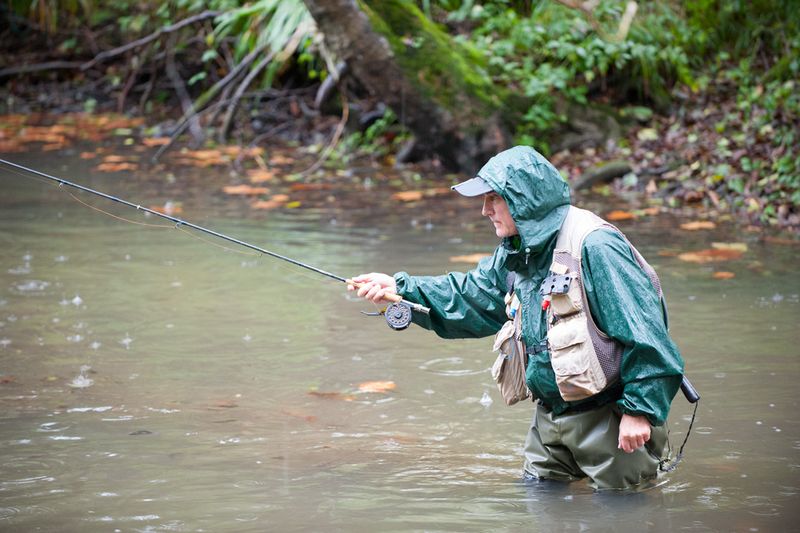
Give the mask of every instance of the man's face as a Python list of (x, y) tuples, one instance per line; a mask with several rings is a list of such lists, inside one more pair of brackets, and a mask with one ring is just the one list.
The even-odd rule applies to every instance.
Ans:
[(491, 192), (484, 195), (482, 214), (490, 219), (494, 226), (497, 236), (501, 238), (510, 237), (518, 234), (518, 231), (511, 215), (507, 204), (503, 198), (496, 193)]

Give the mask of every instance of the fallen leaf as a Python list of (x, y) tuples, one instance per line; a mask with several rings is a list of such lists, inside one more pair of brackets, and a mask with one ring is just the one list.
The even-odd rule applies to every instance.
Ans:
[(102, 163), (95, 167), (95, 171), (106, 172), (117, 172), (125, 170), (132, 171), (137, 170), (139, 166), (134, 163), (126, 162), (121, 163)]
[(283, 206), (285, 202), (279, 202), (272, 200), (261, 200), (250, 204), (253, 209), (265, 210), (274, 209)]
[(311, 396), (323, 399), (330, 399), (348, 401), (352, 401), (356, 399), (352, 394), (348, 394), (340, 392), (324, 392), (313, 390), (307, 392), (307, 394)]
[(692, 222), (684, 223), (680, 225), (680, 228), (689, 231), (695, 231), (699, 230), (712, 229), (716, 228), (716, 224), (711, 221), (694, 221)]
[(268, 170), (262, 169), (253, 169), (248, 171), (247, 175), (251, 183), (262, 183), (266, 181), (272, 180), (274, 177), (274, 173)]
[(395, 390), (396, 386), (395, 382), (391, 381), (370, 381), (359, 384), (358, 388), (360, 392), (371, 393), (385, 393), (390, 391)]
[(637, 218), (635, 214), (627, 211), (618, 210), (614, 210), (607, 214), (605, 218), (610, 221), (620, 221), (633, 219)]
[(723, 271), (718, 271), (711, 274), (714, 279), (726, 280), (724, 279), (731, 279), (735, 277), (735, 275), (733, 272)]
[(167, 202), (162, 206), (151, 206), (150, 209), (157, 212), (167, 215), (171, 216), (183, 213), (182, 205), (179, 203)]
[(746, 243), (734, 243), (716, 242), (712, 242), (711, 246), (715, 249), (720, 250), (733, 250), (738, 251), (743, 253), (748, 251), (748, 247)]
[(276, 154), (270, 157), (269, 162), (272, 165), (286, 165), (294, 163), (294, 160), (281, 154)]
[(414, 190), (410, 191), (405, 191), (393, 193), (391, 197), (393, 200), (397, 200), (405, 202), (409, 202), (418, 201), (423, 198), (423, 192), (418, 190)]
[(488, 254), (480, 253), (474, 253), (476, 254), (461, 255), (457, 256), (453, 256), (449, 258), (450, 262), (461, 263), (477, 263), (482, 259), (489, 256)]
[(129, 162), (129, 158), (123, 156), (117, 155), (108, 155), (103, 158), (103, 163), (118, 163)]
[(12, 375), (3, 375), (5, 376), (0, 376), (0, 384), (7, 384), (12, 383), (16, 381), (16, 377)]
[(223, 193), (231, 195), (242, 195), (244, 196), (266, 194), (270, 191), (265, 187), (256, 187), (244, 184), (239, 185), (235, 185), (227, 186), (223, 187)]
[(291, 191), (303, 191), (322, 190), (333, 189), (333, 185), (328, 183), (295, 183), (290, 186)]
[(97, 158), (97, 154), (93, 152), (81, 152), (80, 155), (80, 159), (86, 160), (91, 159)]
[(150, 138), (144, 138), (141, 140), (142, 144), (148, 147), (162, 146), (170, 143), (170, 138), (166, 137), (152, 137)]
[(697, 263), (701, 264), (739, 259), (744, 254), (738, 250), (712, 249), (714, 248), (697, 251), (679, 254), (678, 258), (683, 261)]
[(300, 201), (293, 201), (285, 204), (285, 207), (289, 209), (294, 209), (299, 207), (302, 205)]

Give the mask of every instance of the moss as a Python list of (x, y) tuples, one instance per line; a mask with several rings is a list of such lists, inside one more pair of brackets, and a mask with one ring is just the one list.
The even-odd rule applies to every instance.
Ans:
[(472, 109), (467, 115), (477, 117), (483, 125), (485, 118), (503, 109), (504, 93), (492, 84), (491, 79), (486, 70), (486, 59), (471, 46), (455, 42), (447, 33), (429, 19), (412, 3), (400, 0), (359, 0), (360, 7), (367, 15), (373, 28), (387, 40), (401, 68), (407, 74), (407, 79), (417, 87), (423, 95), (449, 111)]

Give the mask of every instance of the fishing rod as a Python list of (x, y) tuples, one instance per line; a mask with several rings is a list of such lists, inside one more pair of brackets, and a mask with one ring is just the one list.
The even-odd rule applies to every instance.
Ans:
[[(58, 183), (60, 187), (66, 186), (110, 200), (149, 214), (157, 216), (175, 223), (175, 227), (179, 229), (184, 226), (258, 252), (330, 278), (359, 288), (361, 284), (316, 267), (238, 239), (153, 209), (145, 207), (79, 184), (21, 165), (0, 158), (0, 163), (8, 166)], [(377, 314), (384, 314), (388, 325), (393, 329), (400, 330), (407, 328), (411, 321), (411, 311), (429, 314), (431, 309), (416, 303), (408, 301), (396, 294), (386, 294), (383, 299), (392, 302), (385, 310)]]

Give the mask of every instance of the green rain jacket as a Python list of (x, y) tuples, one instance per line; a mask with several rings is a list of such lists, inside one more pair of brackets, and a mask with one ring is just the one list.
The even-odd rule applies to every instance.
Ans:
[[(646, 416), (652, 425), (665, 424), (671, 402), (678, 390), (683, 372), (683, 361), (667, 330), (665, 313), (658, 295), (644, 271), (640, 268), (624, 239), (613, 231), (601, 229), (590, 234), (584, 242), (582, 253), (582, 278), (592, 315), (599, 328), (624, 346), (619, 383), (591, 398), (577, 402), (565, 402), (559, 394), (546, 345), (546, 318), (538, 288), (549, 271), (557, 236), (570, 204), (569, 186), (554, 167), (536, 151), (527, 147), (515, 147), (493, 157), (478, 173), (507, 203), (519, 233), (519, 239), (505, 238), (491, 256), (480, 261), (475, 269), (466, 273), (453, 272), (442, 276), (411, 276), (404, 271), (394, 274), (398, 293), (405, 298), (432, 308), (430, 315), (414, 313), (413, 322), (446, 338), (484, 337), (495, 334), (506, 321), (504, 298), (509, 272), (517, 274), (514, 289), (522, 305), (522, 336), (530, 354), (526, 377), (529, 388), (555, 414), (616, 401), (623, 413)], [(546, 348), (533, 354), (533, 346)]]

